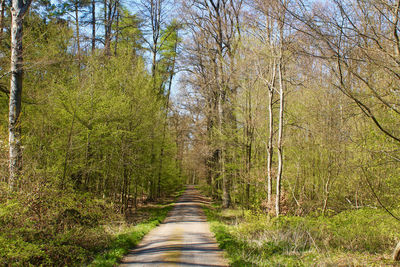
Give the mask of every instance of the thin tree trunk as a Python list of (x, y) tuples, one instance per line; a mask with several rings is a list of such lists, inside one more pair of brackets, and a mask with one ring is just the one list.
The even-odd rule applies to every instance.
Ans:
[(137, 205), (138, 189), (138, 182), (136, 178), (135, 180), (135, 184), (134, 199), (134, 207), (136, 211), (137, 209)]
[(5, 0), (1, 0), (0, 3), (0, 9), (1, 7), (0, 14), (0, 41), (3, 36), (4, 29), (4, 25), (5, 9)]
[(273, 127), (274, 123), (273, 112), (273, 106), (274, 88), (270, 88), (272, 89), (269, 89), (268, 110), (269, 128), (268, 145), (267, 150), (268, 153), (267, 158), (267, 187), (268, 185), (267, 192), (267, 197), (268, 205), (270, 205), (272, 201), (272, 162), (274, 149), (273, 146), (273, 132), (274, 134)]
[(91, 23), (92, 29), (92, 36), (91, 41), (92, 45), (91, 50), (92, 50), (92, 54), (94, 54), (96, 46), (96, 4), (95, 0), (92, 0), (91, 5), (92, 19)]
[[(163, 164), (164, 150), (165, 139), (166, 131), (166, 123), (165, 121), (163, 128), (163, 134), (161, 146), (159, 164), (158, 174), (157, 189), (157, 196), (160, 197), (161, 197), (161, 180)], [(167, 119), (166, 117), (165, 120)]]
[(246, 171), (247, 175), (246, 188), (246, 202), (247, 208), (250, 208), (250, 191), (251, 187), (250, 180), (251, 175), (252, 159), (253, 134), (252, 123), (252, 104), (251, 106), (252, 99), (251, 92), (249, 89), (247, 96), (246, 104), (246, 108), (248, 113), (246, 127)]
[[(156, 178), (154, 174), (153, 169), (151, 175), (150, 173), (150, 178), (148, 182), (149, 190), (148, 196), (148, 200), (153, 201), (155, 200), (155, 189), (154, 191), (155, 178)], [(154, 133), (155, 130), (153, 126), (152, 128), (151, 131), (151, 149), (150, 166), (153, 167), (156, 161), (156, 157), (155, 153), (154, 142), (155, 138)]]
[[(165, 105), (165, 112), (163, 130), (162, 140), (161, 147), (159, 163), (158, 178), (158, 197), (162, 196), (161, 195), (161, 181), (163, 162), (164, 154), (164, 150), (166, 133), (167, 123), (169, 108), (170, 94), (172, 86), (172, 82), (175, 72), (175, 59), (176, 57), (174, 56), (171, 68), (168, 87), (167, 91), (167, 95)], [(176, 55), (177, 45), (177, 39), (174, 46), (174, 52)]]
[(218, 121), (219, 131), (220, 139), (219, 137), (220, 147), (219, 155), (220, 171), (220, 175), (222, 178), (222, 189), (223, 193), (222, 198), (222, 206), (227, 209), (230, 205), (230, 199), (229, 186), (228, 179), (226, 175), (225, 164), (225, 149), (222, 138), (223, 136), (223, 122), (222, 97), (222, 92), (220, 92), (218, 98)]
[(77, 52), (78, 62), (80, 68), (80, 58), (81, 54), (80, 41), (80, 35), (79, 18), (79, 4), (78, 0), (75, 0), (75, 4), (74, 2), (75, 8), (75, 18), (76, 36)]
[(74, 126), (75, 118), (75, 113), (74, 111), (71, 123), (70, 131), (69, 131), (65, 154), (63, 170), (63, 175), (61, 181), (61, 189), (64, 189), (65, 185), (66, 174), (68, 166), (68, 161), (70, 148), (72, 144), (72, 135)]
[(283, 6), (281, 10), (280, 19), (278, 23), (279, 27), (279, 43), (278, 52), (279, 58), (277, 72), (278, 70), (279, 94), (280, 98), (279, 119), (278, 139), (277, 143), (278, 165), (278, 169), (276, 179), (276, 201), (275, 206), (276, 216), (280, 216), (281, 200), (281, 184), (283, 168), (283, 147), (282, 143), (283, 135), (284, 120), (285, 86), (283, 78), (284, 73), (284, 64), (283, 49), (284, 41), (283, 43), (284, 33), (284, 26), (285, 14), (286, 0), (282, 2)]
[(118, 43), (119, 35), (119, 21), (120, 17), (119, 8), (117, 8), (116, 22), (116, 26), (115, 41), (114, 52), (114, 56), (117, 56)]
[(121, 213), (124, 213), (125, 211), (126, 193), (127, 191), (128, 177), (128, 171), (125, 165), (125, 158), (123, 155), (122, 165), (123, 163), (123, 182), (122, 187), (120, 193), (121, 191), (120, 207)]
[[(91, 168), (91, 161), (92, 153), (90, 137), (90, 130), (88, 130), (86, 138), (86, 144), (85, 163), (85, 187), (88, 188), (89, 188), (89, 184)], [(97, 192), (97, 189), (96, 190)]]
[[(155, 8), (155, 4), (153, 0), (151, 0), (150, 5), (151, 3), (150, 17), (152, 28), (152, 35), (153, 43), (151, 47), (150, 47), (152, 55), (152, 64), (151, 68), (152, 84), (152, 89), (156, 92), (156, 76), (157, 67), (156, 69), (157, 59), (157, 54), (158, 50), (157, 50), (159, 30), (158, 26), (159, 26), (158, 16), (154, 12)], [(151, 178), (150, 185), (150, 198), (155, 200), (156, 190), (156, 178), (154, 173)], [(151, 152), (151, 165), (153, 166), (155, 163), (156, 153), (154, 147), (154, 128), (153, 126), (151, 136), (152, 141)]]
[(153, 44), (152, 53), (152, 69), (151, 67), (152, 83), (153, 83), (152, 85), (154, 92), (156, 89), (156, 66), (157, 62), (156, 57), (157, 59), (157, 53), (156, 44)]
[(280, 90), (279, 93), (280, 99), (279, 120), (278, 139), (277, 143), (278, 163), (278, 167), (276, 179), (276, 199), (275, 208), (276, 216), (280, 216), (280, 209), (281, 187), (281, 182), (283, 166), (283, 149), (282, 145), (283, 131), (284, 108), (284, 87), (282, 74), (283, 70), (282, 61), (282, 52), (280, 52), (280, 57), (278, 69), (279, 86)]
[(109, 30), (108, 25), (109, 21), (108, 14), (108, 1), (112, 1), (110, 0), (104, 0), (104, 54), (107, 56), (111, 55), (110, 54), (109, 48), (110, 50), (109, 43)]
[(127, 182), (126, 195), (125, 211), (125, 212), (129, 213), (131, 210), (129, 208), (130, 192), (130, 187), (131, 181), (129, 178)]
[[(89, 127), (87, 127), (87, 140), (86, 145), (85, 166), (86, 169), (85, 174), (85, 178), (86, 186), (88, 186), (89, 181), (91, 174), (91, 169), (93, 153), (92, 148), (91, 139), (92, 119), (94, 116), (94, 88), (93, 83), (94, 85), (93, 76), (93, 72), (91, 72), (90, 77), (91, 81), (90, 92), (90, 104), (91, 108), (90, 111), (90, 118), (88, 122)], [(95, 191), (99, 192), (98, 190)]]

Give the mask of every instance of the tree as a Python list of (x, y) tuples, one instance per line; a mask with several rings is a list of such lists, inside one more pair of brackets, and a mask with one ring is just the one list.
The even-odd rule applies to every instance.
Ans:
[(119, 1), (117, 0), (104, 0), (104, 5), (103, 9), (104, 13), (103, 17), (104, 29), (104, 53), (106, 57), (110, 57), (111, 55), (111, 41), (113, 36), (112, 33), (112, 27), (114, 22), (118, 16), (119, 5)]
[[(159, 54), (164, 44), (164, 42), (162, 39), (163, 32), (168, 23), (167, 19), (168, 9), (168, 0), (141, 0), (140, 7), (143, 18), (142, 18), (145, 23), (145, 29), (144, 40), (147, 44), (149, 50), (151, 54), (151, 72), (153, 80), (153, 84), (154, 90), (159, 90), (159, 94), (163, 95), (162, 87), (159, 82), (159, 79), (157, 71), (158, 67)], [(164, 40), (166, 39), (164, 35)]]
[[(397, 107), (397, 88), (399, 84), (398, 57), (400, 53), (399, 24), (400, 1), (388, 1), (375, 0), (373, 1), (357, 1), (353, 4), (342, 1), (335, 1), (321, 5), (312, 5), (311, 9), (301, 1), (293, 8), (287, 9), (298, 25), (290, 25), (296, 28), (301, 28), (307, 37), (315, 42), (314, 46), (309, 48), (303, 47), (305, 54), (324, 59), (333, 76), (332, 85), (349, 98), (383, 135), (398, 145), (400, 141), (397, 123), (392, 117), (398, 118), (400, 113)], [(384, 116), (383, 110), (390, 114), (391, 120)]]
[(30, 6), (31, 0), (24, 1), (22, 0), (13, 0), (12, 3), (11, 14), (12, 18), (11, 27), (11, 78), (9, 102), (9, 180), (9, 186), (11, 190), (16, 190), (18, 186), (18, 181), (20, 177), (22, 169), (22, 159), (21, 136), (21, 126), (20, 122), (22, 93), (23, 69), (23, 48), (22, 44), (23, 34), (23, 23), (24, 17)]
[(227, 103), (234, 103), (237, 91), (237, 84), (235, 84), (235, 79), (229, 79), (234, 76), (236, 65), (237, 48), (240, 41), (240, 17), (242, 5), (242, 1), (208, 0), (206, 1), (195, 1), (192, 3), (183, 3), (182, 8), (186, 12), (185, 17), (186, 23), (191, 26), (192, 38), (195, 42), (194, 47), (189, 48), (196, 58), (196, 62), (197, 66), (193, 66), (195, 70), (201, 76), (201, 82), (198, 89), (202, 89), (202, 93), (209, 105), (208, 124), (208, 132), (212, 149), (210, 157), (210, 165), (217, 166), (215, 175), (221, 182), (222, 196), (223, 206), (228, 208), (231, 204), (230, 187), (231, 180), (235, 173), (234, 171), (227, 173), (227, 166), (234, 156), (227, 149), (227, 144), (226, 139), (231, 133), (236, 131), (236, 121), (232, 106)]
[(91, 42), (91, 46), (92, 54), (94, 54), (96, 47), (96, 0), (92, 0), (91, 3), (91, 14), (92, 16), (91, 21), (92, 31)]
[(161, 67), (160, 74), (166, 76), (163, 80), (162, 87), (166, 86), (166, 89), (162, 89), (162, 92), (166, 92), (165, 100), (163, 129), (162, 130), (162, 140), (161, 144), (159, 162), (158, 172), (157, 193), (159, 198), (161, 195), (161, 179), (163, 167), (163, 159), (164, 157), (166, 133), (168, 120), (168, 114), (170, 110), (170, 97), (173, 79), (175, 74), (177, 52), (179, 40), (178, 34), (179, 26), (177, 22), (173, 21), (167, 28), (163, 33), (161, 39), (164, 44), (161, 50), (162, 58), (159, 65)]

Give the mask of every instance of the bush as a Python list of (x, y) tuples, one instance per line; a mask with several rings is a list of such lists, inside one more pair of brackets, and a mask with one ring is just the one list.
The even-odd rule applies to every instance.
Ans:
[(82, 194), (70, 192), (66, 190), (62, 192), (49, 186), (41, 186), (28, 193), (17, 193), (2, 198), (0, 204), (0, 248), (0, 265), (41, 265), (45, 266), (66, 265), (80, 265), (92, 258), (95, 253), (105, 248), (110, 241), (111, 237), (101, 225), (106, 220), (113, 220), (117, 217), (113, 212), (113, 207), (105, 202), (94, 198), (89, 194)]

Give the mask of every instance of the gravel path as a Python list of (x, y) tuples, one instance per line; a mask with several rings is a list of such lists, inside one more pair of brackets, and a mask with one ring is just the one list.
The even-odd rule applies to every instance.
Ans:
[(201, 203), (206, 203), (204, 198), (200, 194), (193, 186), (188, 186), (187, 189), (178, 201), (164, 222), (158, 227), (154, 229), (142, 240), (140, 244), (127, 255), (123, 260), (121, 266), (228, 266), (227, 262), (223, 257), (223, 251), (220, 250), (211, 232), (201, 207)]

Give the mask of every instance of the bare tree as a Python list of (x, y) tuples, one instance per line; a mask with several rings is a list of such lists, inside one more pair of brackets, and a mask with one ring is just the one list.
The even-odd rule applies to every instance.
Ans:
[(115, 20), (117, 12), (117, 10), (119, 6), (119, 1), (117, 0), (104, 0), (104, 54), (107, 56), (111, 56), (111, 50), (112, 30), (112, 26)]
[[(235, 59), (240, 36), (240, 14), (242, 6), (242, 0), (231, 1), (223, 0), (197, 0), (195, 1), (182, 3), (185, 16), (186, 24), (190, 26), (191, 33), (195, 43), (189, 50), (196, 55), (195, 65), (193, 71), (201, 78), (196, 82), (203, 81), (198, 86), (206, 100), (208, 104), (208, 120), (207, 127), (209, 132), (210, 144), (213, 147), (210, 152), (210, 167), (219, 171), (215, 175), (221, 182), (223, 207), (229, 207), (231, 203), (230, 190), (231, 174), (227, 173), (226, 168), (229, 158), (225, 139), (229, 131), (234, 131), (236, 120), (232, 111), (232, 107), (228, 103), (234, 100), (237, 86), (234, 81), (235, 63)], [(219, 182), (215, 184), (219, 187)], [(211, 176), (211, 180), (215, 179)], [(212, 176), (210, 171), (209, 175)]]
[(272, 205), (272, 177), (274, 145), (274, 118), (273, 105), (275, 92), (277, 92), (279, 97), (278, 129), (276, 146), (278, 162), (277, 161), (275, 210), (277, 217), (280, 213), (281, 184), (283, 169), (283, 138), (285, 101), (286, 81), (285, 65), (286, 65), (286, 49), (285, 45), (287, 32), (285, 28), (286, 7), (287, 1), (272, 1), (256, 0), (251, 3), (256, 12), (260, 12), (265, 20), (265, 24), (253, 23), (257, 29), (259, 38), (263, 43), (269, 58), (269, 63), (267, 68), (263, 68), (264, 61), (259, 65), (258, 76), (263, 80), (267, 87), (268, 91), (268, 125), (267, 160), (267, 196), (268, 206)]
[[(399, 59), (400, 51), (399, 24), (400, 1), (386, 1), (380, 0), (348, 2), (337, 0), (322, 4), (306, 5), (303, 1), (297, 0), (297, 5), (286, 9), (295, 23), (289, 25), (303, 33), (304, 37), (313, 43), (312, 47), (302, 47), (302, 53), (323, 60), (333, 77), (331, 84), (351, 100), (381, 133), (396, 143), (400, 143), (400, 134), (396, 122), (382, 118), (380, 110), (385, 110), (398, 120), (400, 114), (398, 98), (398, 89), (400, 85)], [(399, 259), (400, 244), (398, 244), (393, 255), (394, 259)]]
[(168, 21), (167, 15), (169, 14), (168, 0), (141, 0), (140, 5), (141, 13), (143, 18), (145, 29), (144, 40), (148, 47), (151, 54), (151, 73), (153, 80), (153, 86), (154, 90), (159, 89), (160, 95), (164, 93), (162, 90), (162, 85), (158, 89), (157, 79), (159, 78), (157, 72), (157, 68), (159, 53), (163, 45), (162, 32)]
[(96, 0), (91, 0), (91, 16), (92, 14), (91, 23), (92, 31), (91, 42), (91, 46), (92, 54), (94, 54), (96, 46)]

